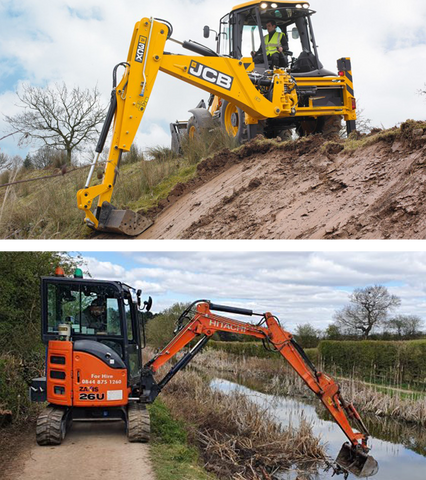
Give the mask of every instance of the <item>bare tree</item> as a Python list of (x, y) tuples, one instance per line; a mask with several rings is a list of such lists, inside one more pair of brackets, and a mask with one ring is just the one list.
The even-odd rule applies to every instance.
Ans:
[(20, 133), (19, 145), (27, 145), (34, 142), (51, 147), (65, 150), (68, 163), (71, 163), (71, 156), (73, 151), (81, 148), (86, 141), (93, 141), (98, 133), (98, 126), (103, 122), (105, 115), (105, 108), (100, 101), (100, 94), (96, 88), (83, 90), (77, 87), (69, 91), (65, 83), (42, 88), (25, 85), (22, 94), (17, 93), (24, 111), (13, 116), (4, 117), (12, 129)]
[(392, 330), (400, 337), (415, 337), (421, 333), (421, 329), (423, 325), (423, 320), (419, 316), (413, 315), (398, 315), (386, 321), (386, 326)]
[(387, 320), (389, 312), (400, 305), (401, 301), (397, 296), (389, 294), (386, 287), (379, 285), (369, 287), (362, 289), (355, 289), (350, 297), (350, 305), (335, 313), (334, 317), (336, 324), (351, 332), (360, 333), (366, 339), (374, 327), (382, 324)]
[(8, 155), (0, 151), (0, 172), (4, 167), (5, 169), (8, 165), (10, 161)]

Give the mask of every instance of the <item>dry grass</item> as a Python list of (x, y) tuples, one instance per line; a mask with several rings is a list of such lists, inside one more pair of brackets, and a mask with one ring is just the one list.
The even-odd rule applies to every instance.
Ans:
[[(84, 186), (88, 171), (85, 169), (60, 177), (0, 189), (0, 238), (18, 239), (25, 238), (84, 238), (90, 235), (90, 231), (83, 223), (84, 214), (77, 209), (76, 192)], [(151, 160), (146, 160), (136, 147), (124, 157), (115, 188), (112, 203), (118, 208), (127, 208), (144, 211), (157, 205), (159, 201), (167, 197), (176, 184), (186, 182), (196, 175), (196, 164), (204, 158), (225, 148), (235, 148), (235, 141), (221, 130), (215, 130), (184, 144), (184, 154), (178, 157), (168, 148), (155, 148), (147, 153)], [(21, 169), (16, 179), (32, 178), (58, 172), (51, 170), (29, 170)], [(7, 172), (0, 177), (0, 184), (15, 179), (15, 174)]]
[(236, 393), (226, 395), (220, 392), (211, 390), (197, 373), (185, 371), (185, 375), (177, 376), (163, 394), (163, 400), (172, 413), (189, 425), (191, 438), (201, 449), (206, 468), (222, 479), (248, 480), (269, 479), (277, 472), (287, 470), (293, 465), (320, 464), (326, 461), (325, 452), (318, 439), (313, 436), (310, 426), (304, 421), (298, 429), (289, 427), (285, 429), (274, 420), (270, 413), (251, 402), (246, 396)]

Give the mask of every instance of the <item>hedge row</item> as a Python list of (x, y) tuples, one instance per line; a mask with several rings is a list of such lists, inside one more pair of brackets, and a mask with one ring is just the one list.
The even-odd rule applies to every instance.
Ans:
[(400, 341), (339, 341), (323, 340), (319, 346), (319, 354), (326, 369), (335, 366), (339, 368), (342, 373), (365, 377), (380, 378), (397, 381), (401, 383), (424, 383), (426, 375), (426, 340)]
[[(320, 365), (327, 373), (335, 370), (339, 373), (345, 375), (353, 375), (360, 378), (385, 381), (386, 383), (415, 384), (421, 385), (426, 384), (426, 340), (398, 341), (340, 341), (322, 340), (318, 348), (304, 349), (308, 356), (315, 365)], [(277, 358), (277, 354), (264, 349), (262, 344), (258, 342), (232, 342), (210, 341), (209, 346), (214, 349), (224, 351), (236, 355), (263, 358)]]
[[(229, 353), (242, 356), (264, 358), (278, 358), (277, 353), (266, 350), (261, 342), (231, 342), (215, 341), (211, 340), (208, 344), (209, 347), (216, 350), (220, 350)], [(304, 349), (308, 356), (314, 364), (318, 364), (318, 349), (316, 348)]]

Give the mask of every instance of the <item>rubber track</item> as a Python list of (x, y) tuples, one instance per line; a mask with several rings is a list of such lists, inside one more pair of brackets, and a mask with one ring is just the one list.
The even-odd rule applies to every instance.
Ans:
[(36, 440), (39, 445), (60, 445), (62, 441), (62, 431), (61, 426), (63, 417), (65, 412), (64, 409), (48, 406), (42, 411), (37, 420), (36, 431)]
[(141, 442), (145, 443), (149, 441), (150, 437), (150, 419), (148, 411), (144, 405), (135, 403), (136, 404), (130, 404), (128, 408), (128, 418), (127, 435), (130, 442)]

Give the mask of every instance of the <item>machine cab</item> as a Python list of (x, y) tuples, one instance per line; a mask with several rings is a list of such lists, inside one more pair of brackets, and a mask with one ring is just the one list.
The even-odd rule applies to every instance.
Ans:
[(97, 348), (96, 344), (102, 344), (111, 350), (113, 357), (127, 369), (129, 386), (137, 382), (140, 376), (142, 364), (141, 348), (145, 346), (145, 332), (142, 314), (139, 308), (140, 304), (140, 292), (120, 282), (105, 281), (89, 279), (56, 276), (54, 277), (43, 277), (41, 283), (42, 305), (42, 341), (47, 344), (51, 340), (69, 340), (77, 342), (95, 353), (101, 347)]
[[(307, 2), (295, 2), (285, 1), (267, 2), (251, 1), (238, 6), (220, 20), (219, 32), (217, 36), (217, 54), (242, 60), (248, 69), (260, 72), (276, 67), (289, 67), (292, 73), (298, 76), (325, 76), (334, 74), (323, 69), (318, 57), (318, 53), (311, 21), (311, 16), (315, 13)], [(271, 58), (267, 56), (267, 50), (264, 38), (269, 36), (266, 26), (271, 21), (276, 24), (276, 31), (284, 34), (283, 49), (279, 64), (273, 65)], [(210, 30), (205, 26), (205, 37)]]

